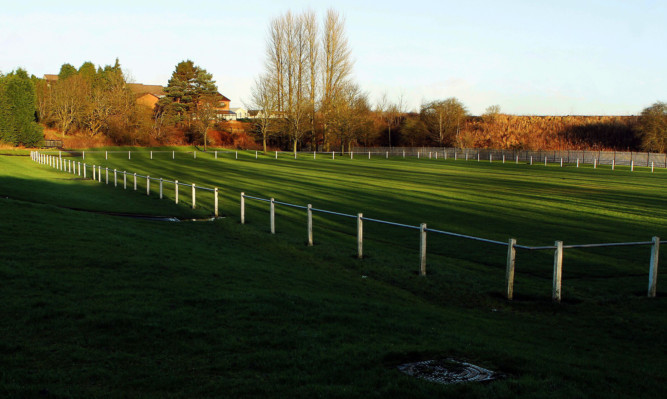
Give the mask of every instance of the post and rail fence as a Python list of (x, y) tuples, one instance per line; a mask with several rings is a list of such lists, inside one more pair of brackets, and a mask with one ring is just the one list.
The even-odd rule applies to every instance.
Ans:
[[(310, 204), (304, 206), (246, 194), (241, 191), (240, 198), (240, 224), (246, 224), (246, 199), (269, 203), (270, 234), (275, 234), (275, 209), (276, 205), (305, 210), (307, 217), (307, 246), (313, 246), (313, 212), (356, 220), (357, 228), (357, 257), (363, 260), (364, 221), (419, 231), (419, 275), (426, 276), (427, 234), (430, 233), (465, 239), (493, 245), (507, 247), (505, 283), (505, 297), (512, 301), (514, 294), (514, 280), (517, 250), (532, 251), (554, 251), (552, 298), (554, 302), (560, 302), (562, 297), (562, 274), (563, 254), (565, 249), (578, 249), (629, 246), (651, 246), (647, 297), (656, 297), (660, 238), (655, 236), (649, 241), (605, 243), (581, 244), (565, 244), (561, 241), (556, 241), (554, 245), (540, 246), (518, 245), (516, 239), (512, 238), (505, 242), (431, 228), (425, 222), (418, 225), (410, 225), (366, 217), (361, 212), (355, 215), (315, 208)], [(150, 195), (150, 180), (158, 181), (160, 185), (160, 198), (162, 198), (163, 183), (174, 184), (175, 204), (179, 201), (179, 186), (190, 186), (192, 191), (192, 208), (195, 209), (197, 189), (214, 193), (214, 216), (219, 217), (218, 187), (210, 188), (160, 178), (151, 177), (114, 169), (114, 186), (117, 186), (117, 174), (122, 172), (125, 189), (127, 174), (134, 177), (134, 191), (137, 191), (137, 177), (146, 179), (147, 195)], [(30, 158), (34, 161), (70, 173), (86, 176), (87, 164), (79, 162), (76, 166), (71, 159), (64, 163), (62, 158), (33, 151)], [(96, 176), (101, 183), (102, 166), (93, 166), (92, 181)], [(109, 168), (105, 168), (108, 183)]]

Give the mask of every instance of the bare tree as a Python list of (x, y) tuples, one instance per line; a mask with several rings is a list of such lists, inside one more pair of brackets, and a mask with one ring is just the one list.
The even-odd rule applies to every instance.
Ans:
[(52, 88), (51, 95), (53, 116), (60, 130), (66, 135), (74, 127), (76, 122), (81, 120), (81, 116), (85, 107), (85, 103), (90, 88), (87, 82), (80, 76), (74, 75), (65, 79), (56, 81)]
[(345, 33), (344, 28), (344, 20), (336, 10), (329, 9), (325, 17), (323, 29), (322, 43), (323, 55), (322, 74), (323, 86), (322, 101), (321, 105), (323, 120), (323, 139), (328, 150), (330, 146), (330, 140), (328, 136), (328, 126), (330, 122), (332, 108), (336, 100), (350, 78), (353, 64), (351, 57), (351, 53)]
[(257, 109), (258, 113), (255, 119), (255, 124), (257, 128), (262, 136), (263, 150), (265, 153), (267, 150), (267, 140), (273, 127), (275, 119), (275, 113), (278, 108), (277, 91), (275, 88), (275, 81), (271, 79), (271, 75), (262, 75), (256, 79), (251, 92), (251, 96), (249, 108)]
[(464, 105), (457, 99), (453, 97), (443, 100), (437, 100), (421, 105), (420, 117), (426, 125), (434, 138), (442, 145), (455, 141), (458, 144), (460, 144), (458, 138), (461, 124), (467, 115), (467, 111)]
[(399, 96), (397, 102), (393, 103), (389, 101), (386, 93), (384, 93), (377, 105), (376, 111), (380, 116), (387, 127), (388, 136), (388, 146), (392, 148), (392, 139), (391, 134), (392, 128), (397, 128), (400, 124), (402, 117), (405, 112), (405, 108), (403, 95)]

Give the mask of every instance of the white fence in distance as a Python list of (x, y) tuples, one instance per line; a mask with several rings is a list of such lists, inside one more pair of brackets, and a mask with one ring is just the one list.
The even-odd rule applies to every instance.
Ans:
[[(562, 265), (563, 253), (565, 249), (575, 249), (626, 246), (651, 246), (651, 254), (649, 264), (649, 279), (647, 297), (655, 297), (657, 284), (660, 238), (655, 235), (651, 241), (565, 245), (560, 240), (549, 246), (530, 246), (518, 245), (516, 239), (511, 238), (506, 242), (498, 241), (430, 228), (425, 223), (415, 226), (377, 219), (365, 217), (360, 213), (353, 215), (323, 209), (313, 208), (310, 203), (306, 206), (277, 201), (273, 198), (265, 198), (247, 195), (243, 191), (240, 196), (240, 223), (245, 225), (245, 202), (246, 198), (269, 203), (270, 223), (271, 234), (275, 234), (275, 204), (306, 210), (307, 214), (307, 238), (308, 246), (313, 246), (313, 228), (312, 213), (316, 212), (348, 218), (357, 219), (357, 255), (358, 259), (363, 259), (363, 222), (366, 221), (410, 229), (419, 230), (419, 275), (426, 276), (427, 232), (467, 239), (490, 244), (508, 247), (506, 262), (505, 295), (508, 300), (512, 300), (514, 293), (514, 278), (517, 249), (531, 251), (554, 250), (554, 257), (552, 299), (556, 302), (560, 302), (562, 297), (561, 291), (562, 283)], [(214, 214), (218, 218), (218, 188), (207, 188), (190, 184), (179, 183), (177, 179), (173, 181), (130, 173), (122, 170), (124, 189), (127, 185), (127, 175), (131, 175), (134, 180), (134, 190), (137, 191), (137, 177), (146, 179), (147, 195), (150, 195), (150, 184), (152, 180), (159, 181), (159, 196), (163, 199), (163, 183), (174, 183), (175, 203), (179, 201), (179, 185), (191, 187), (193, 210), (196, 203), (196, 189), (214, 192)], [(30, 158), (34, 161), (69, 173), (81, 175), (86, 178), (87, 164), (56, 156), (33, 151)], [(97, 181), (101, 182), (102, 166), (97, 166)], [(109, 184), (109, 168), (105, 167), (106, 177), (105, 182)], [(96, 176), (96, 165), (92, 165), (92, 181)], [(118, 171), (114, 169), (114, 186), (117, 186), (117, 177)]]

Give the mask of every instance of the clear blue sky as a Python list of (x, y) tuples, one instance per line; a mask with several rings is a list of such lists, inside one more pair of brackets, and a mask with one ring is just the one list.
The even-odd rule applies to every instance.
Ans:
[(178, 62), (189, 58), (213, 74), (222, 93), (232, 99), (232, 106), (240, 106), (248, 94), (253, 80), (263, 68), (267, 23), (289, 9), (296, 12), (309, 8), (321, 15), (332, 5), (345, 16), (347, 32), (355, 64), (355, 79), (375, 102), (385, 91), (391, 100), (403, 95), (409, 109), (417, 109), (422, 102), (456, 96), (474, 114), (482, 114), (487, 106), (497, 104), (508, 114), (609, 115), (635, 114), (657, 101), (667, 101), (667, 1), (565, 0), (558, 1), (522, 0), (488, 1), (294, 1), (206, 1), (194, 0), (132, 1), (118, 0), (97, 4), (91, 1), (6, 1), (0, 8), (0, 71), (6, 73), (20, 66), (36, 76), (58, 72), (61, 65), (66, 62), (78, 67), (86, 60), (101, 65), (114, 63), (116, 56), (135, 82), (165, 85)]

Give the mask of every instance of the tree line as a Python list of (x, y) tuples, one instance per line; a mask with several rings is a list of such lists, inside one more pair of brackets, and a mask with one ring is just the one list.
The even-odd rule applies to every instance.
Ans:
[(647, 108), (637, 117), (534, 117), (503, 114), (498, 104), (488, 107), (482, 116), (473, 116), (459, 99), (452, 97), (424, 102), (416, 112), (407, 112), (402, 97), (392, 101), (385, 94), (374, 104), (353, 78), (353, 60), (345, 29), (345, 21), (338, 12), (330, 8), (320, 21), (312, 10), (296, 14), (288, 11), (269, 22), (263, 73), (255, 78), (246, 107), (255, 111), (255, 117), (232, 127), (220, 117), (223, 99), (211, 74), (188, 59), (177, 64), (162, 96), (153, 108), (139, 104), (117, 59), (113, 65), (96, 67), (90, 62), (83, 63), (78, 69), (70, 64), (63, 64), (56, 79), (39, 79), (20, 69), (0, 77), (0, 141), (17, 145), (37, 145), (43, 138), (43, 127), (55, 130), (65, 136), (76, 134), (106, 139), (113, 143), (139, 145), (180, 144), (223, 145), (219, 132), (241, 130), (245, 137), (237, 141), (239, 146), (258, 145), (266, 151), (268, 147), (294, 150), (348, 150), (353, 146), (435, 146), (531, 149), (640, 149), (667, 152), (667, 104), (658, 102)]

